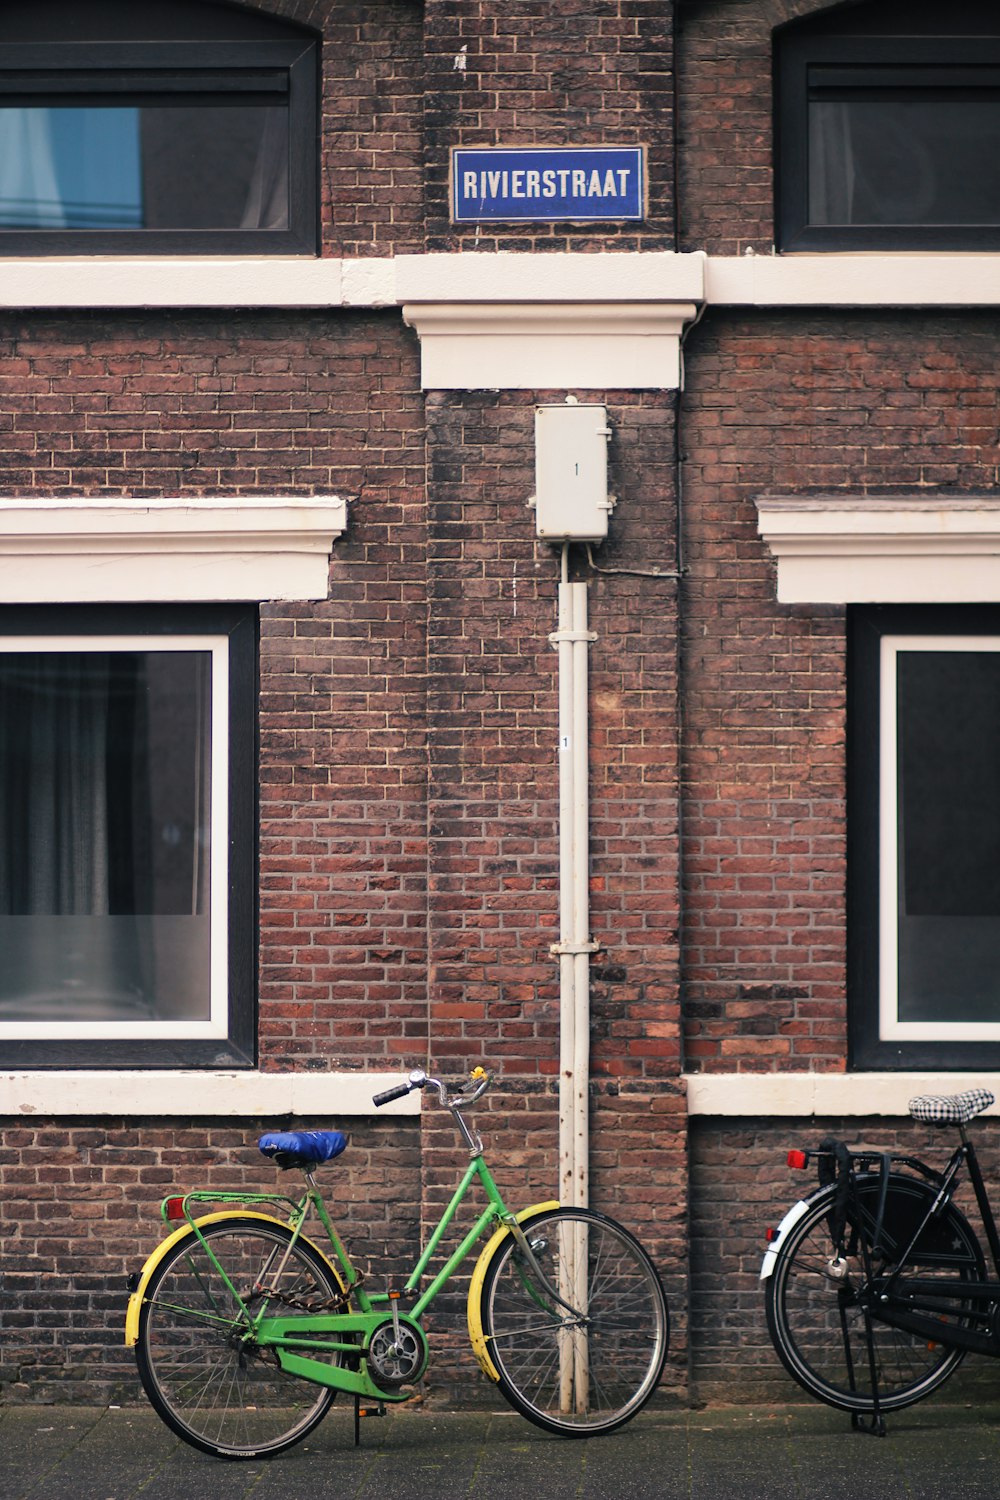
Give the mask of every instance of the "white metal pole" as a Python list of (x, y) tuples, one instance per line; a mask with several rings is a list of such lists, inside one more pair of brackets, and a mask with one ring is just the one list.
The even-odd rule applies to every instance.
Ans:
[(563, 579), (560, 584), (557, 640), (559, 668), (560, 932), (559, 954), (560, 976), (559, 1191), (560, 1202), (573, 1203), (575, 1179), (574, 1079), (576, 1006), (575, 999), (575, 963), (572, 949), (575, 926), (574, 909), (574, 784), (573, 728), (574, 718), (572, 616), (573, 606), (572, 587), (566, 579), (568, 548), (563, 548)]
[(574, 820), (573, 853), (574, 864), (573, 935), (575, 976), (573, 992), (574, 1022), (573, 1098), (574, 1102), (574, 1184), (572, 1204), (586, 1208), (589, 1200), (589, 1076), (590, 1020), (589, 990), (590, 970), (589, 838), (590, 810), (589, 804), (588, 621), (587, 584), (575, 583), (573, 588), (573, 718), (573, 814)]
[[(588, 662), (589, 633), (586, 584), (568, 582), (568, 548), (564, 546), (558, 606), (558, 629), (553, 638), (559, 652), (560, 935), (559, 950), (560, 972), (559, 1199), (569, 1206), (586, 1207), (589, 1199), (589, 956), (591, 951), (589, 891), (589, 747)], [(588, 1342), (585, 1329), (579, 1326), (560, 1337), (560, 1396), (562, 1411), (585, 1411), (589, 1400)], [(560, 1236), (560, 1292), (579, 1313), (585, 1313), (587, 1298), (587, 1227), (567, 1228)]]

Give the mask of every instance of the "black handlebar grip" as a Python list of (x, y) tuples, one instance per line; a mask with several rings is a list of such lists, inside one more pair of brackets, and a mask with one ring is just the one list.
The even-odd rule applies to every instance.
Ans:
[(376, 1107), (380, 1107), (396, 1099), (406, 1096), (411, 1090), (409, 1083), (404, 1083), (377, 1094), (373, 1098), (372, 1102)]

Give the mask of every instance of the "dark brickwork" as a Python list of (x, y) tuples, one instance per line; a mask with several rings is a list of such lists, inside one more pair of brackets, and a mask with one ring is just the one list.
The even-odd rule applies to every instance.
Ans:
[[(565, 391), (421, 391), (417, 336), (387, 310), (0, 314), (0, 489), (10, 495), (128, 497), (339, 493), (349, 499), (348, 529), (333, 550), (326, 600), (261, 608), (259, 1065), (267, 1071), (394, 1071), (425, 1063), (450, 1076), (484, 1060), (502, 1075), (481, 1126), (515, 1205), (555, 1196), (558, 1173), (558, 720), (556, 614), (560, 553), (535, 539), (532, 411)], [(591, 750), (592, 1201), (638, 1230), (662, 1269), (673, 1307), (670, 1395), (683, 1398), (689, 1351), (700, 1398), (788, 1392), (764, 1334), (757, 1277), (763, 1224), (790, 1201), (782, 1130), (758, 1121), (698, 1124), (692, 1149), (694, 1310), (686, 1319), (688, 1141), (682, 1070), (781, 1072), (845, 1068), (845, 632), (841, 609), (778, 606), (773, 565), (757, 533), (755, 497), (766, 493), (981, 493), (997, 486), (1000, 390), (991, 313), (746, 312), (710, 307), (686, 340), (685, 392), (585, 391), (608, 406), (616, 510), (605, 546), (571, 549), (568, 576), (589, 582)], [(643, 0), (525, 0), (502, 9), (474, 0), (388, 0), (376, 10), (335, 0), (278, 0), (275, 11), (323, 35), (321, 254), (333, 258), (460, 250), (770, 252), (773, 239), (770, 38), (774, 26), (819, 8), (813, 0), (692, 0), (681, 7), (675, 81), (672, 8)], [(157, 1238), (156, 1200), (174, 1184), (265, 1185), (273, 1175), (251, 1144), (262, 1121), (8, 1121), (1, 1154), (8, 1236), (3, 1389), (19, 1399), (134, 1397), (132, 1363), (121, 1348), (122, 1278)], [(644, 224), (453, 229), (448, 218), (448, 152), (453, 145), (581, 145), (648, 145), (651, 201)], [(442, 1209), (463, 1158), (447, 1123), (428, 1108), (421, 1120), (352, 1122), (352, 1151), (330, 1174), (354, 1244), (397, 1270)], [(435, 1313), (431, 1396), (476, 1400), (460, 1286)]]
[(842, 610), (777, 604), (773, 564), (758, 534), (754, 496), (806, 492), (858, 494), (988, 490), (995, 485), (1000, 388), (992, 359), (993, 316), (747, 314), (712, 311), (689, 339), (682, 425), (684, 492), (685, 901), (686, 1059), (690, 1070), (839, 1070), (845, 1066), (845, 648)]
[(678, 8), (677, 68), (678, 94), (678, 241), (680, 250), (704, 250), (711, 254), (773, 253), (774, 237), (772, 70), (772, 29), (789, 21), (830, 7), (824, 0), (682, 0)]
[[(478, 0), (429, 0), (426, 11), (425, 176), (428, 250), (477, 249), (538, 250), (674, 249), (672, 40), (670, 8), (648, 0), (525, 0), (501, 8), (482, 6)], [(591, 224), (452, 226), (448, 216), (448, 153), (453, 146), (575, 146), (590, 145), (647, 145), (650, 189), (648, 217), (639, 225)]]
[[(4, 1216), (2, 1395), (12, 1400), (134, 1400), (140, 1396), (132, 1352), (124, 1347), (125, 1281), (165, 1233), (159, 1214), (159, 1201), (175, 1187), (238, 1192), (288, 1191), (289, 1183), (256, 1149), (257, 1136), (275, 1121), (184, 1122), (139, 1117), (128, 1121), (5, 1122), (0, 1153)], [(396, 1272), (411, 1258), (419, 1220), (420, 1154), (417, 1120), (351, 1122), (349, 1152), (325, 1172), (335, 1216), (364, 1268), (368, 1255)]]

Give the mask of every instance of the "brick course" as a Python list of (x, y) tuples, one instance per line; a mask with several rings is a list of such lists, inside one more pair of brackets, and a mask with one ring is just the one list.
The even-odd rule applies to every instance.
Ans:
[(756, 531), (755, 495), (792, 493), (905, 494), (991, 490), (997, 475), (1000, 388), (992, 359), (993, 317), (985, 314), (921, 316), (883, 312), (865, 315), (747, 314), (714, 310), (698, 326), (687, 345), (687, 384), (682, 413), (685, 578), (683, 605), (686, 1061), (692, 1071), (843, 1070), (846, 1057), (844, 992), (845, 776), (845, 652), (843, 611), (830, 607), (782, 606), (775, 601), (774, 565)]

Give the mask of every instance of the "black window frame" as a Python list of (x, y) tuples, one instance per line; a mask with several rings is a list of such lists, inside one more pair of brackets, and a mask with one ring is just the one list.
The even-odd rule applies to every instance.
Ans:
[[(1000, 37), (961, 35), (846, 35), (834, 30), (829, 32), (793, 25), (774, 34), (775, 244), (779, 252), (814, 251), (947, 251), (994, 250), (1000, 248), (1000, 224), (920, 225), (812, 224), (809, 220), (809, 105), (814, 90), (837, 85), (844, 89), (916, 89), (921, 78), (926, 86), (986, 90), (1000, 101)], [(818, 81), (821, 71), (828, 81), (824, 86)]]
[(258, 867), (258, 791), (259, 611), (247, 604), (81, 605), (0, 605), (0, 649), (5, 637), (40, 636), (74, 636), (84, 645), (88, 636), (226, 635), (228, 642), (228, 883), (227, 902), (228, 954), (227, 1036), (223, 1038), (133, 1039), (77, 1039), (46, 1036), (41, 1024), (38, 1039), (4, 1039), (0, 1044), (9, 1069), (98, 1069), (119, 1071), (161, 1069), (252, 1069), (256, 1064), (257, 1035)]
[(981, 605), (901, 606), (849, 606), (847, 614), (848, 729), (847, 746), (847, 972), (849, 1065), (853, 1070), (906, 1071), (967, 1071), (1000, 1068), (1000, 1041), (898, 1040), (881, 1037), (879, 1009), (880, 867), (881, 642), (884, 635), (1000, 637), (1000, 608)]
[(287, 99), (289, 156), (289, 218), (287, 228), (237, 229), (60, 229), (0, 228), (0, 256), (165, 255), (316, 255), (318, 247), (318, 45), (312, 38), (299, 40), (167, 41), (83, 41), (5, 44), (0, 52), (0, 108), (7, 103), (79, 103), (167, 96), (188, 99), (230, 97)]

